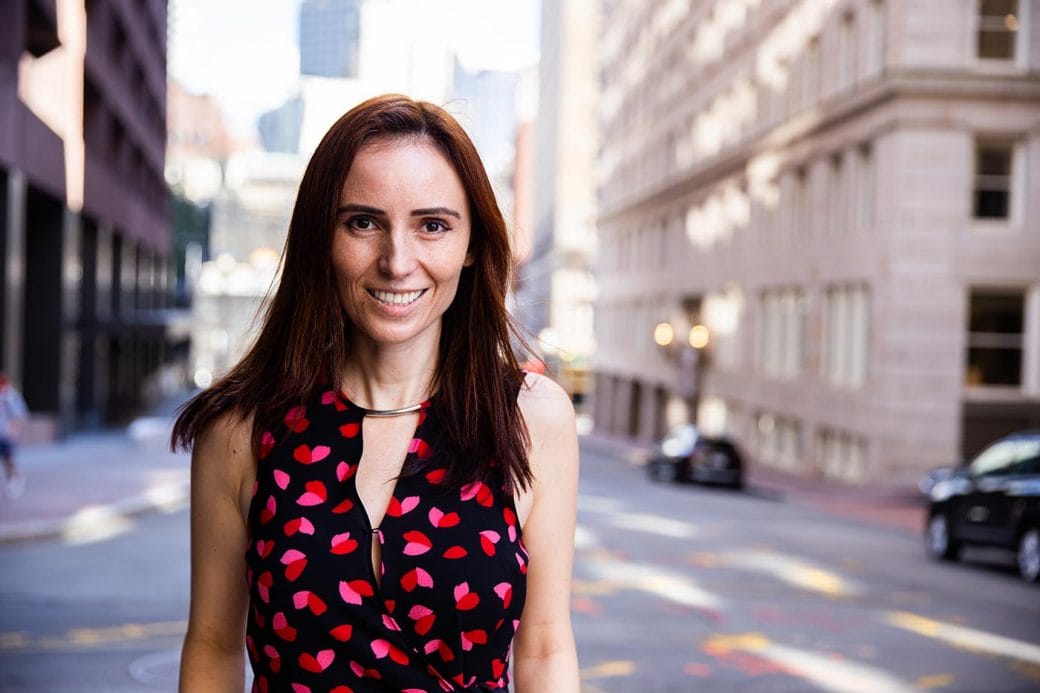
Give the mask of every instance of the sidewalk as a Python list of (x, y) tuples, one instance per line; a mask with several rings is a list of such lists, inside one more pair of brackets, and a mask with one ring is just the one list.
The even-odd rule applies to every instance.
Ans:
[(17, 451), (17, 463), (25, 479), (25, 492), (18, 498), (0, 497), (0, 544), (54, 538), (81, 540), (126, 524), (128, 518), (150, 511), (182, 507), (187, 503), (189, 486), (189, 458), (187, 454), (169, 452), (170, 413), (137, 419), (126, 430), (73, 434), (63, 441), (24, 446)]
[[(924, 526), (925, 499), (916, 487), (855, 486), (828, 479), (805, 477), (762, 465), (750, 465), (745, 470), (745, 493), (816, 508), (832, 514), (857, 520), (866, 523), (921, 534)], [(589, 433), (581, 437), (581, 446), (615, 457), (629, 464), (641, 466), (652, 446), (598, 433)]]

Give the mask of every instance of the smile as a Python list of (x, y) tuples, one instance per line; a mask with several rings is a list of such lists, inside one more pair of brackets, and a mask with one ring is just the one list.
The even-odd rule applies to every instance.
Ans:
[(368, 293), (380, 302), (391, 305), (406, 305), (415, 301), (426, 292), (424, 290), (420, 290), (405, 292), (394, 292), (368, 289)]

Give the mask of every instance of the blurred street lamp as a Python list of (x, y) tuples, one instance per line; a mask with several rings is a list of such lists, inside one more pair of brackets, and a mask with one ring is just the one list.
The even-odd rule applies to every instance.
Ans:
[(702, 324), (692, 326), (689, 332), (688, 339), (689, 343), (692, 348), (700, 350), (705, 348), (709, 344), (710, 338), (710, 333), (708, 327)]
[(669, 322), (661, 322), (656, 325), (654, 329), (653, 336), (655, 343), (663, 347), (667, 347), (673, 342), (674, 336), (674, 328)]

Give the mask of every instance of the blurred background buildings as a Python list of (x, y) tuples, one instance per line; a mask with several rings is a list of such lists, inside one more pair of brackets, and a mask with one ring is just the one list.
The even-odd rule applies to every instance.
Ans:
[[(956, 3), (901, 0), (730, 0), (639, 3), (606, 0), (603, 9), (599, 240), (595, 422), (604, 430), (651, 441), (675, 421), (694, 417), (702, 428), (734, 435), (758, 462), (854, 482), (911, 480), (930, 467), (949, 464), (1008, 430), (1040, 425), (1040, 85), (1040, 12), (1024, 0), (976, 0)], [(709, 339), (700, 350), (688, 346), (688, 337)]]
[(51, 0), (12, 0), (0, 4), (0, 343), (0, 363), (23, 392), (34, 415), (32, 437), (52, 437), (70, 428), (123, 419), (158, 385), (162, 368), (187, 348), (185, 336), (174, 331), (177, 324), (166, 312), (167, 258), (170, 245), (167, 190), (163, 180), (166, 94), (166, 1), (129, 2), (93, 0), (89, 4)]
[[(166, 2), (15, 0), (0, 6), (0, 362), (23, 389), (44, 435), (121, 419), (163, 388), (208, 384), (240, 356), (273, 281), (299, 179), (311, 150), (338, 115), (374, 93), (398, 91), (446, 105), (471, 133), (488, 167), (523, 263), (512, 301), (535, 343), (587, 418), (603, 433), (653, 442), (672, 424), (693, 420), (704, 430), (732, 435), (756, 463), (853, 482), (904, 481), (969, 454), (1002, 432), (1040, 424), (1040, 20), (1035, 0), (661, 0), (530, 0), (541, 13), (540, 61), (493, 66), (465, 56), (467, 49), (507, 53), (487, 28), (464, 32), (478, 11), (504, 13), (515, 5), (456, 0), (299, 0), (279, 9), (288, 37), (262, 36), (286, 85), (247, 51), (246, 39), (224, 38), (225, 46), (200, 43), (215, 14), (239, 6), (175, 0), (169, 4), (171, 55), (201, 57), (239, 83), (255, 73), (272, 83), (246, 132), (226, 111), (229, 102), (179, 83), (175, 59), (166, 83)], [(240, 18), (251, 27), (259, 8), (249, 5)]]

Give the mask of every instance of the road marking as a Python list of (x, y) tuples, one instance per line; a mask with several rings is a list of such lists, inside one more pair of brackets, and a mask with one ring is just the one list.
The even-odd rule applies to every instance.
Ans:
[(978, 653), (991, 654), (1007, 657), (1040, 666), (1040, 646), (987, 632), (930, 619), (919, 615), (907, 612), (891, 612), (886, 616), (889, 624)]
[(715, 656), (722, 657), (734, 651), (743, 651), (773, 663), (789, 674), (805, 679), (818, 688), (836, 693), (873, 693), (880, 690), (889, 693), (911, 693), (915, 688), (884, 671), (833, 656), (787, 646), (772, 642), (763, 634), (754, 632), (727, 636), (716, 636), (707, 640), (702, 647), (704, 651)]
[(834, 572), (826, 570), (810, 563), (772, 552), (760, 551), (748, 551), (721, 555), (717, 557), (720, 563), (772, 575), (789, 584), (804, 589), (836, 598), (844, 598), (856, 596), (862, 592), (862, 588), (856, 583)]
[(954, 682), (954, 675), (947, 673), (919, 677), (914, 684), (916, 688), (924, 690), (947, 687)]
[(630, 660), (609, 660), (581, 670), (580, 675), (582, 679), (593, 678), (608, 678), (628, 676), (632, 674), (636, 669), (635, 663)]
[(695, 526), (689, 523), (649, 513), (617, 513), (611, 518), (610, 522), (614, 527), (660, 535), (668, 538), (683, 539), (693, 539), (699, 531)]
[(143, 641), (154, 637), (182, 636), (187, 628), (187, 621), (173, 621), (142, 623), (129, 623), (99, 628), (73, 628), (62, 634), (33, 637), (24, 633), (0, 633), (0, 651), (38, 651), (43, 650), (91, 648), (118, 643)]

